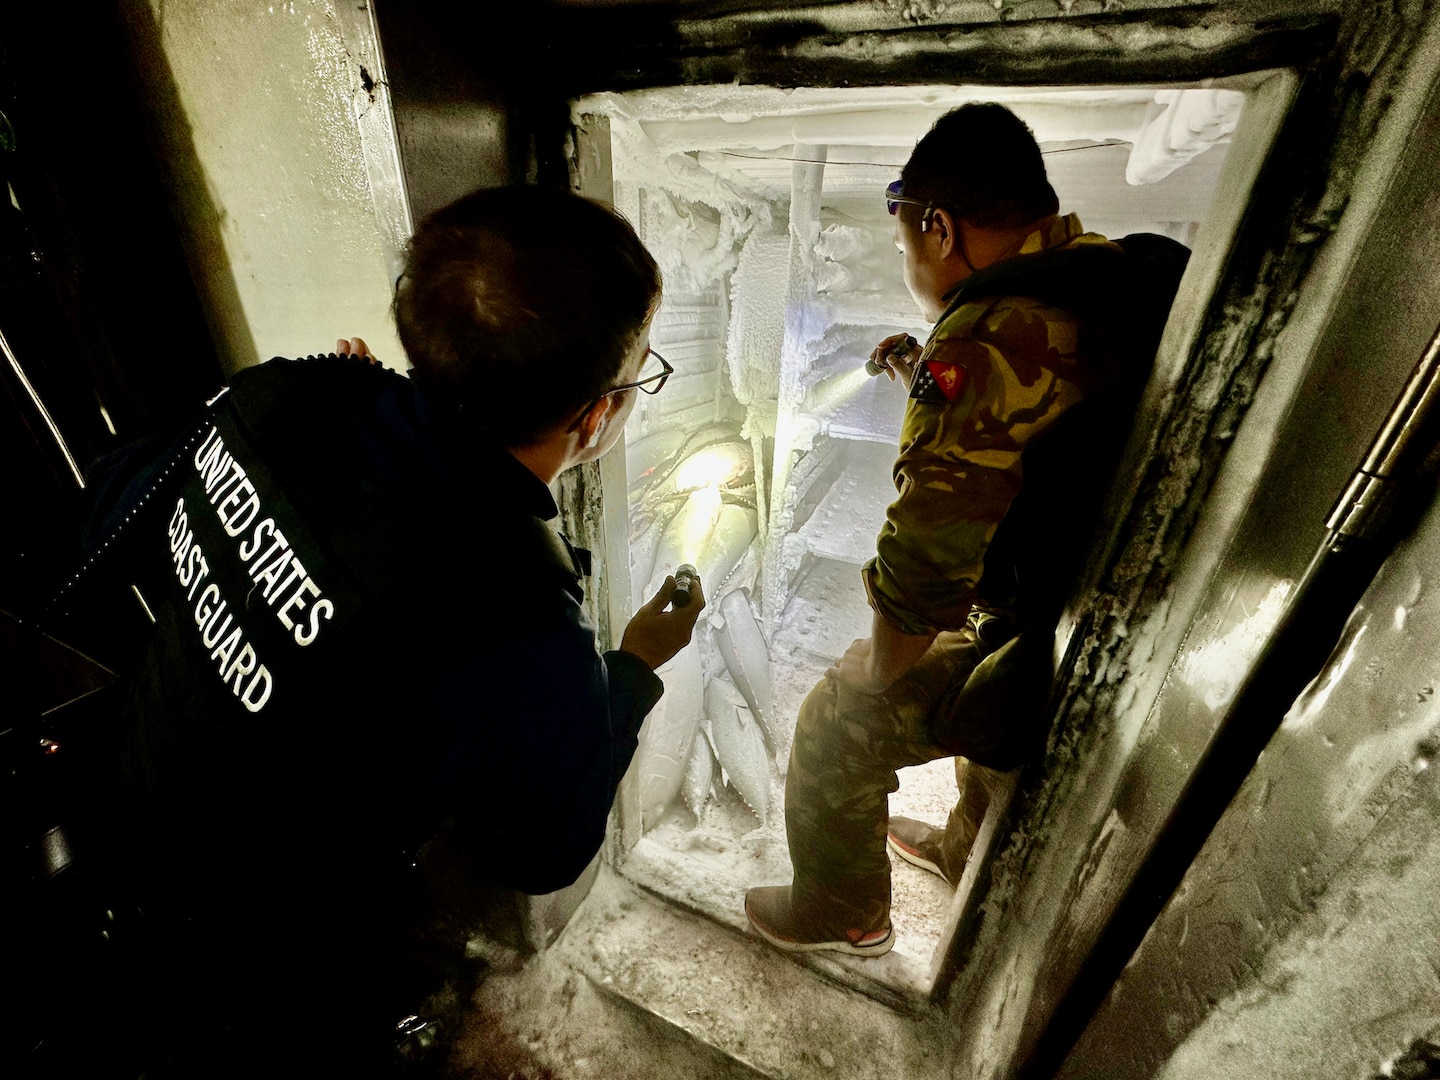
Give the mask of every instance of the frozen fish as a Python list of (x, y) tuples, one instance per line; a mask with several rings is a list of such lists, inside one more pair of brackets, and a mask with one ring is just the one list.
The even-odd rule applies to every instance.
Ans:
[[(655, 551), (645, 596), (652, 595), (667, 575), (672, 574), (678, 565), (688, 562), (698, 565), (697, 553), (708, 540), (715, 527), (723, 504), (717, 489), (701, 489), (691, 494), (680, 509), (664, 527)], [(702, 582), (706, 581), (702, 570)]]
[(716, 590), (729, 576), (749, 548), (757, 532), (757, 516), (754, 510), (739, 505), (723, 502), (715, 488), (707, 488), (692, 493), (679, 513), (667, 524), (656, 551), (646, 595), (651, 596), (680, 563), (693, 563), (699, 571), (703, 588), (708, 592)]
[(727, 441), (713, 443), (696, 451), (680, 463), (656, 488), (655, 497), (664, 498), (686, 494), (697, 489), (714, 486), (722, 490), (753, 485), (754, 454), (750, 443), (742, 441)]
[(663, 696), (643, 723), (638, 737), (639, 743), (632, 767), (637, 778), (643, 828), (647, 831), (657, 823), (680, 790), (704, 709), (704, 682), (698, 647), (693, 642), (656, 671), (666, 686)]
[(749, 549), (757, 533), (757, 516), (755, 510), (739, 505), (726, 503), (722, 507), (709, 541), (695, 560), (703, 581), (717, 589), (726, 581)]
[(626, 444), (625, 451), (629, 490), (633, 492), (658, 482), (661, 477), (673, 467), (673, 459), (686, 441), (684, 433), (678, 429), (672, 428), (653, 433), (635, 442)]
[(760, 731), (743, 697), (728, 680), (718, 676), (711, 680), (706, 690), (706, 716), (715, 753), (724, 779), (737, 792), (763, 825), (768, 815), (771, 761)]
[(714, 632), (714, 639), (723, 657), (732, 681), (743, 697), (761, 729), (765, 742), (772, 754), (778, 751), (780, 744), (774, 713), (772, 672), (767, 644), (753, 613), (747, 590), (737, 589), (724, 596), (719, 605), (719, 612), (723, 622)]
[(712, 792), (715, 776), (715, 757), (707, 734), (703, 725), (694, 739), (690, 757), (682, 783), (682, 795), (688, 807), (699, 818)]
[(626, 460), (631, 492), (641, 488), (662, 485), (685, 460), (712, 444), (733, 442), (739, 439), (738, 427), (730, 423), (711, 423), (687, 434), (680, 429), (671, 427), (650, 434), (626, 446)]

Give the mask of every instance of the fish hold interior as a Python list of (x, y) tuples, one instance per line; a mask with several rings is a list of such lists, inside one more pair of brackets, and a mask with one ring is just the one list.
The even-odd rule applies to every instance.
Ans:
[[(907, 393), (900, 383), (869, 376), (863, 367), (876, 341), (902, 331), (924, 342), (929, 330), (904, 285), (883, 194), (934, 119), (967, 101), (1000, 100), (1031, 125), (1065, 212), (1076, 212), (1087, 229), (1116, 237), (1145, 230), (1191, 243), (1207, 209), (1246, 96), (1230, 89), (901, 87), (858, 90), (723, 86), (594, 95), (573, 106), (580, 128), (608, 133), (614, 200), (660, 263), (666, 288), (650, 341), (676, 368), (661, 394), (640, 399), (627, 427), (625, 452), (628, 534), (610, 550), (629, 550), (632, 604), (638, 604), (683, 562), (697, 566), (708, 602), (691, 645), (660, 671), (667, 693), (646, 723), (621, 805), (629, 847), (623, 872), (727, 921), (736, 922), (745, 886), (790, 880), (783, 816), (784, 776), (797, 708), (824, 672), (871, 623), (860, 575), (894, 494), (892, 467)], [(957, 794), (952, 765), (939, 762), (903, 773), (891, 811), (942, 823)], [(929, 954), (943, 921), (949, 894), (918, 904), (927, 926), (902, 933), (897, 950)]]

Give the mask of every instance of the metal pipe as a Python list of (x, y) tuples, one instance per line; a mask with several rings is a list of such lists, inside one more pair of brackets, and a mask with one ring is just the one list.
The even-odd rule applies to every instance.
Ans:
[(29, 397), (53, 438), (80, 488), (85, 488), (84, 477), (57, 424), (27, 376), (19, 360), (2, 332), (0, 332), (0, 348), (14, 373)]

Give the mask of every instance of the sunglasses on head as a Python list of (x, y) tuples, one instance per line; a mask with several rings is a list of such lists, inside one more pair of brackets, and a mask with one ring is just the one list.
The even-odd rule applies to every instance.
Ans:
[(902, 195), (903, 180), (896, 180), (887, 186), (885, 197), (888, 214), (894, 216), (897, 212), (899, 205), (904, 204), (919, 206), (924, 208), (920, 226), (920, 232), (929, 232), (934, 206), (932, 202), (909, 197)]

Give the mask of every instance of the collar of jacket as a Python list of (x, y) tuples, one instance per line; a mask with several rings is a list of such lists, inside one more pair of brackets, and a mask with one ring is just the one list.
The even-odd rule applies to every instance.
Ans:
[[(1076, 213), (1050, 215), (1004, 255), (988, 266), (974, 272), (955, 284), (943, 297), (947, 309), (953, 306), (961, 292), (979, 292), (982, 296), (989, 293), (982, 286), (994, 276), (1003, 275), (1012, 260), (1069, 244), (1088, 236)], [(1094, 240), (1105, 243), (1105, 238), (1095, 234)]]
[(971, 302), (1007, 296), (1031, 297), (1047, 305), (1083, 314), (1096, 314), (1132, 302), (1135, 289), (1145, 283), (1135, 279), (1139, 268), (1121, 245), (1099, 234), (1079, 232), (1079, 220), (1072, 214), (1065, 219), (1066, 228), (1051, 230), (1038, 250), (1012, 255), (965, 278), (945, 296), (946, 310), (936, 325), (947, 322), (955, 312)]
[(548, 486), (505, 448), (468, 423), (461, 411), (432, 397), (416, 385), (414, 390), (417, 412), (424, 424), (434, 433), (436, 441), (458, 470), (469, 475), (464, 477), (482, 490), (486, 498), (496, 499), (545, 521), (558, 517), (558, 507)]

